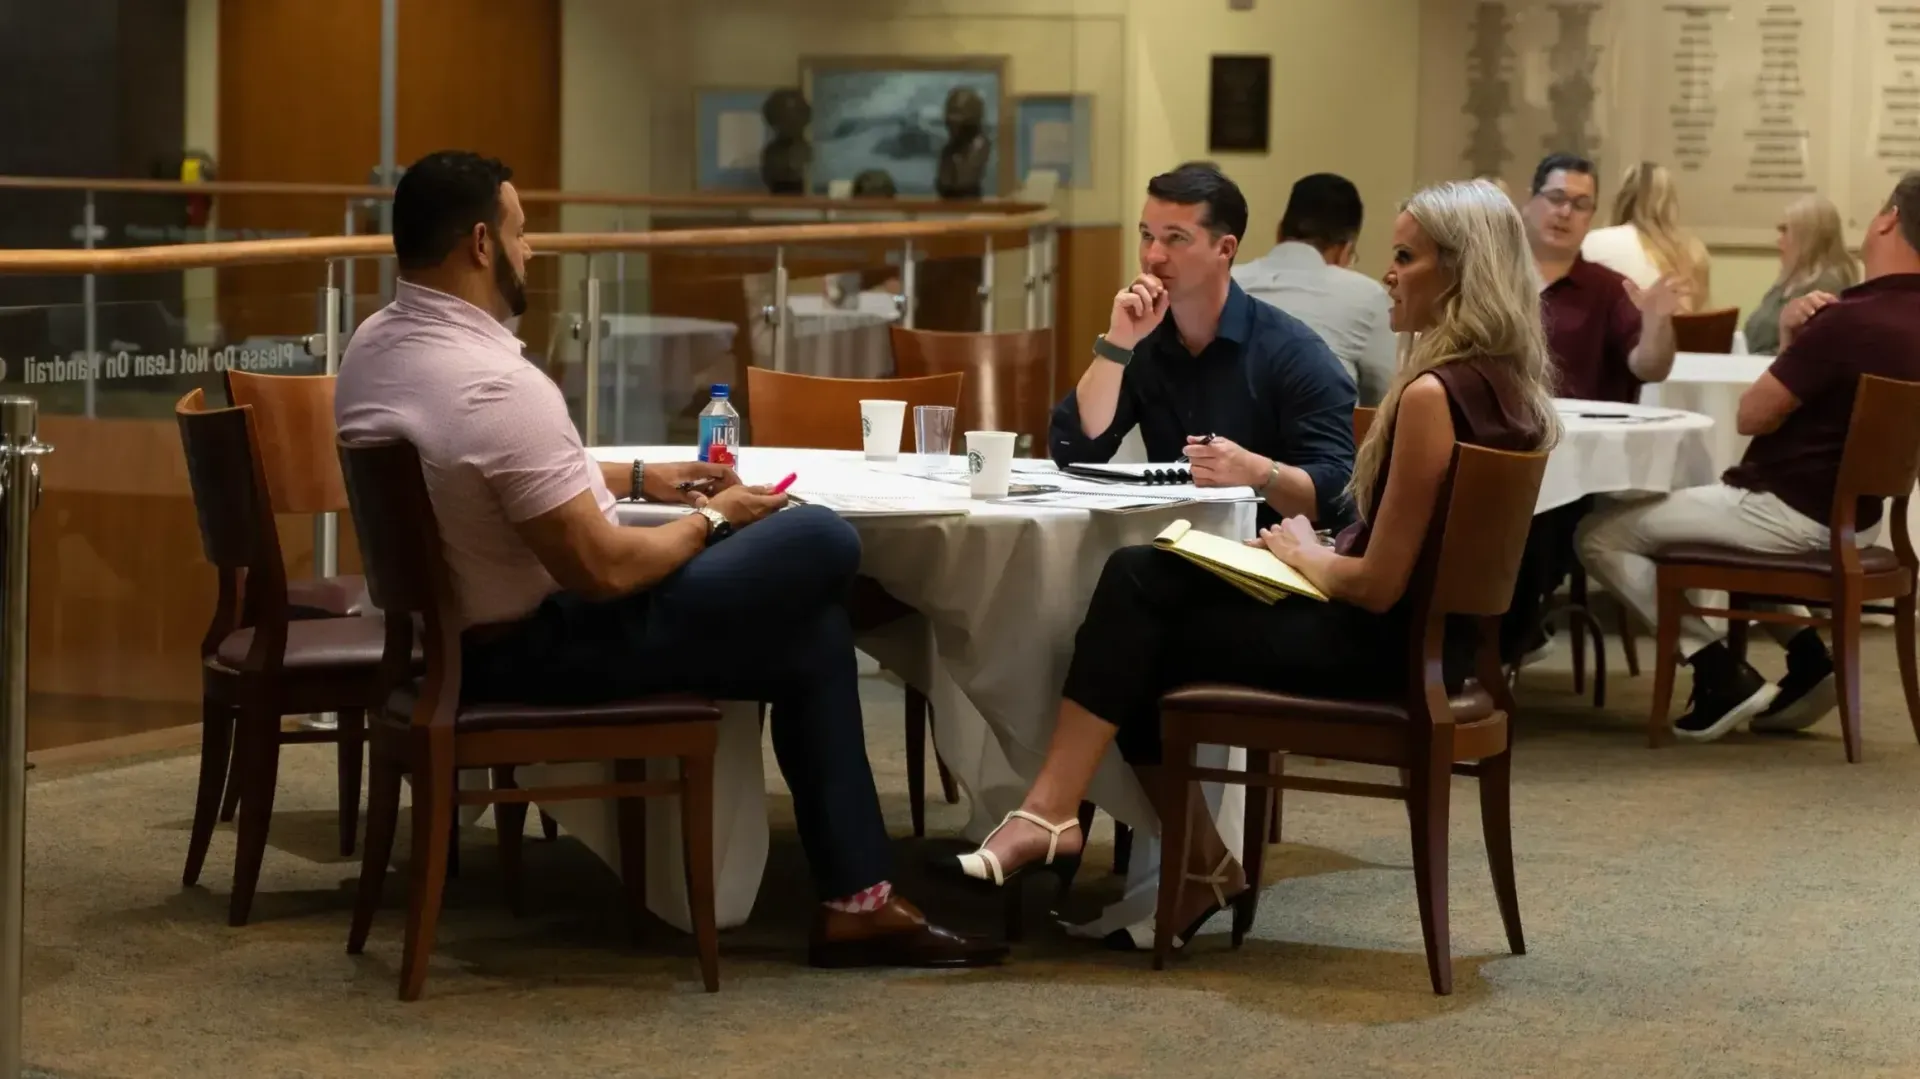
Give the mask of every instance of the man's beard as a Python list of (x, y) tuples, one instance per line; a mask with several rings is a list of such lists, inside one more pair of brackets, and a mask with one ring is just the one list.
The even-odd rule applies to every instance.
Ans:
[(498, 256), (494, 263), (494, 275), (497, 291), (507, 307), (511, 319), (524, 315), (528, 305), (526, 282), (515, 270), (502, 249), (497, 249)]

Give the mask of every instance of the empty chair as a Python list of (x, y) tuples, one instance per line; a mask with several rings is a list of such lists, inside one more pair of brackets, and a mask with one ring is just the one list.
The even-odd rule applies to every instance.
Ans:
[(1009, 430), (1022, 436), (1028, 448), (1044, 450), (1052, 406), (1052, 329), (991, 333), (960, 333), (909, 329), (895, 325), (891, 331), (896, 374), (905, 379), (957, 372), (965, 374), (955, 430)]
[[(337, 742), (341, 849), (350, 852), (357, 824), (364, 709), (378, 699), (383, 630), (378, 616), (292, 618), (279, 541), (250, 405), (208, 411), (202, 390), (195, 389), (175, 406), (205, 555), (218, 572), (219, 590), (214, 615), (202, 642), (203, 724), (200, 776), (183, 882), (188, 887), (197, 882), (227, 786), (229, 753), (232, 758), (231, 788), (239, 797), (238, 845), (228, 920), (236, 926), (247, 922), (262, 862), (276, 788), (281, 745), (299, 742)], [(282, 731), (281, 716), (330, 711), (339, 712), (338, 731)]]
[(1685, 352), (1724, 354), (1732, 352), (1735, 334), (1739, 324), (1739, 308), (1733, 307), (1688, 314), (1675, 314), (1672, 319), (1676, 351)]
[(754, 446), (856, 450), (863, 449), (859, 402), (862, 398), (906, 401), (906, 418), (902, 426), (902, 451), (914, 451), (912, 408), (923, 405), (959, 406), (964, 376), (958, 372), (918, 378), (878, 379), (842, 379), (793, 374), (755, 367), (747, 369), (750, 410), (748, 437)]

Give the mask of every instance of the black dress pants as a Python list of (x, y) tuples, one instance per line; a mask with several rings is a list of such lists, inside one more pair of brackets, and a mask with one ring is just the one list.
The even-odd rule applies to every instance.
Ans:
[(1119, 729), (1116, 739), (1124, 758), (1132, 764), (1158, 764), (1161, 757), (1159, 697), (1167, 691), (1193, 682), (1222, 681), (1285, 692), (1348, 699), (1396, 699), (1404, 696), (1408, 666), (1406, 620), (1399, 610), (1378, 615), (1349, 604), (1289, 596), (1267, 606), (1175, 554), (1144, 546), (1119, 549), (1108, 559), (1078, 635), (1063, 695)]
[(797, 506), (752, 524), (710, 548), (651, 589), (606, 601), (557, 592), (526, 618), (463, 648), (463, 699), (472, 703), (586, 704), (676, 691), (769, 703), (774, 752), (793, 798), (798, 831), (822, 899), (850, 895), (889, 877), (891, 850), (865, 747), (852, 630), (842, 601), (861, 559), (859, 537), (845, 521), (826, 509)]

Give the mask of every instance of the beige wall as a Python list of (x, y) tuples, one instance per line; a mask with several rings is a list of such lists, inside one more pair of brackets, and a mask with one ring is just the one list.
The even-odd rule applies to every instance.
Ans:
[[(1393, 210), (1413, 184), (1419, 29), (1418, 6), (1406, 0), (1338, 0), (1258, 3), (1253, 11), (1235, 12), (1222, 3), (1193, 0), (1134, 0), (1129, 21), (1129, 129), (1133, 140), (1128, 169), (1129, 215), (1134, 214), (1149, 177), (1186, 159), (1214, 159), (1245, 191), (1252, 209), (1246, 246), (1250, 255), (1263, 253), (1270, 247), (1293, 180), (1308, 173), (1327, 171), (1344, 174), (1359, 187), (1368, 212), (1357, 268), (1370, 274), (1384, 271)], [(1207, 153), (1208, 57), (1216, 53), (1264, 53), (1273, 56), (1272, 145), (1267, 155)]]

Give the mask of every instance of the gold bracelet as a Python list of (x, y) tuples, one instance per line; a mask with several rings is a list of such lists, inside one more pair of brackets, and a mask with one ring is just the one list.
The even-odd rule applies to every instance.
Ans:
[(1267, 490), (1278, 477), (1280, 473), (1280, 464), (1276, 461), (1270, 461), (1270, 466), (1267, 477), (1260, 485), (1254, 488), (1255, 493), (1264, 498)]

